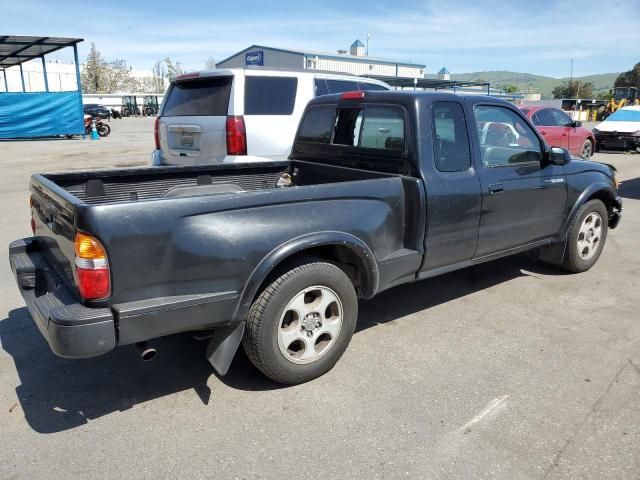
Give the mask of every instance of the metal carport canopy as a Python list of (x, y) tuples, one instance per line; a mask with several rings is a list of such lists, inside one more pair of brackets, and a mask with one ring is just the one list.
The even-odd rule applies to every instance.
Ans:
[(0, 35), (0, 69), (5, 69), (38, 58), (66, 47), (73, 46), (84, 40), (80, 38), (52, 37), (24, 36), (18, 36)]

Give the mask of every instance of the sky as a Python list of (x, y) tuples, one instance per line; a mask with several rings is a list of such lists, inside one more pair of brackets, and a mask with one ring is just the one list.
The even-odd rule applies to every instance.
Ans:
[[(179, 61), (186, 70), (204, 69), (208, 57), (219, 61), (253, 44), (334, 52), (350, 45), (357, 37), (364, 42), (370, 32), (369, 55), (397, 61), (409, 61), (427, 65), (427, 73), (434, 73), (444, 66), (454, 73), (494, 70), (506, 70), (558, 77), (569, 77), (570, 59), (574, 59), (574, 76), (629, 70), (640, 58), (640, 0), (474, 0), (456, 1), (324, 0), (319, 2), (247, 0), (243, 1), (109, 0), (104, 2), (61, 0), (0, 0), (0, 34), (79, 37), (85, 40), (80, 46), (81, 61), (85, 58), (92, 41), (107, 60), (124, 59), (135, 68), (150, 70), (156, 61), (168, 56)], [(70, 56), (60, 53), (57, 58), (66, 62)]]

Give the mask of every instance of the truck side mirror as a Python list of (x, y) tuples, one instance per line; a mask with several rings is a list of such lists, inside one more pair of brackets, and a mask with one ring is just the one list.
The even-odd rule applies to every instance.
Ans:
[(566, 149), (558, 147), (551, 147), (547, 153), (547, 160), (549, 164), (558, 165), (560, 166), (568, 164), (571, 160), (571, 156), (570, 152)]

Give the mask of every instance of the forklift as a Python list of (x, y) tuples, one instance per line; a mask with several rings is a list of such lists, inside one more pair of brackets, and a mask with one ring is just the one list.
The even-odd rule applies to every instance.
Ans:
[(156, 95), (146, 95), (143, 99), (143, 116), (153, 116), (157, 115), (159, 111), (158, 98)]
[(140, 110), (137, 105), (137, 101), (135, 96), (123, 96), (122, 99), (121, 114), (123, 117), (136, 116), (140, 116)]

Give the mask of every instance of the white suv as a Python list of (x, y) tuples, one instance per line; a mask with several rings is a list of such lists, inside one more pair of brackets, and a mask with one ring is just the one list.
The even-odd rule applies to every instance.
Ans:
[(389, 90), (390, 86), (380, 81), (348, 75), (254, 69), (224, 69), (184, 74), (175, 77), (165, 95), (154, 129), (156, 147), (152, 155), (152, 165), (183, 165), (229, 163), (268, 159), (281, 160), (288, 157), (300, 118), (308, 101), (319, 95), (358, 90)]

